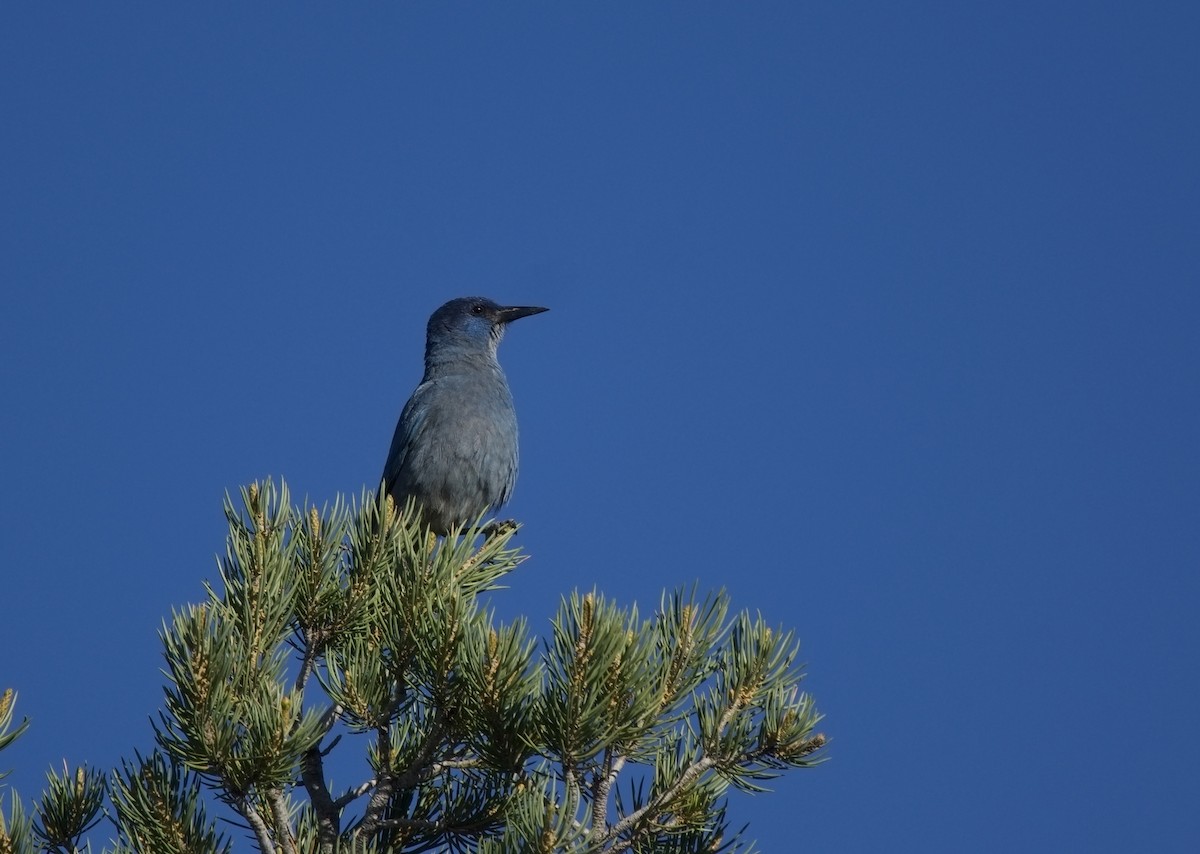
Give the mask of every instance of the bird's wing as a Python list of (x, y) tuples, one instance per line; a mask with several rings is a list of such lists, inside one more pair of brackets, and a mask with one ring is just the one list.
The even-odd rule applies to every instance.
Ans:
[(382, 479), (385, 491), (392, 491), (404, 467), (415, 438), (425, 429), (429, 408), (423, 402), (433, 386), (433, 382), (426, 382), (419, 385), (405, 405), (397, 424), (382, 475)]

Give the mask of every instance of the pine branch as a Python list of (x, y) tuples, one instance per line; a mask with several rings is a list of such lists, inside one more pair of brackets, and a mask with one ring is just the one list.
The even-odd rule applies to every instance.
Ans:
[[(170, 684), (156, 737), (165, 754), (152, 768), (139, 761), (111, 791), (122, 837), (165, 850), (163, 830), (190, 841), (169, 850), (218, 850), (224, 843), (202, 816), (201, 786), (211, 787), (266, 854), (309, 854), (388, 849), (515, 851), (714, 851), (723, 849), (725, 791), (729, 784), (750, 791), (783, 771), (820, 762), (807, 757), (826, 743), (813, 729), (820, 716), (799, 686), (794, 638), (744, 614), (727, 623), (728, 595), (664, 594), (660, 612), (650, 621), (595, 592), (566, 596), (540, 660), (524, 622), (499, 626), (477, 598), (522, 561), (505, 528), (441, 540), (432, 550), (421, 527), (383, 515), (388, 505), (372, 492), (355, 511), (339, 501), (330, 513), (289, 508), (286, 491), (268, 483), (243, 490), (244, 514), (229, 508), (230, 540), (220, 568), (222, 588), (207, 586), (208, 601), (181, 611), (162, 629)], [(344, 736), (330, 736), (338, 721), (368, 742), (372, 777), (332, 795), (323, 762)], [(626, 805), (619, 777), (630, 765), (645, 769)], [(319, 715), (304, 695), (311, 684), (323, 689), (330, 705)], [(13, 736), (5, 732), (6, 697), (0, 696), (0, 747)], [(342, 815), (358, 799), (366, 798), (357, 823)], [(310, 801), (297, 813), (299, 785)]]

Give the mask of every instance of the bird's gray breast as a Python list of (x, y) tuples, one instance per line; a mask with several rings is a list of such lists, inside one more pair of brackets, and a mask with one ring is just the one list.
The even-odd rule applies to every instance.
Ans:
[(511, 393), (500, 371), (487, 370), (447, 374), (428, 379), (420, 385), (404, 410), (393, 448), (394, 471), (384, 473), (397, 500), (413, 495), (429, 516), (446, 526), (471, 522), (484, 512), (499, 507), (509, 499), (515, 483), (518, 461), (517, 425)]

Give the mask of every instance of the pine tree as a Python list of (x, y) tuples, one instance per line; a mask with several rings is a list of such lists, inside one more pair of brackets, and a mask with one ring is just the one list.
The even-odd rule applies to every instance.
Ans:
[[(564, 596), (547, 639), (539, 644), (523, 619), (502, 625), (479, 601), (525, 558), (511, 543), (515, 527), (476, 527), (437, 541), (383, 497), (371, 493), (321, 509), (292, 507), (286, 487), (265, 480), (241, 490), (241, 508), (226, 500), (229, 535), (217, 585), (208, 585), (203, 602), (176, 611), (161, 630), (168, 680), (149, 755), (136, 754), (108, 777), (83, 768), (50, 773), (47, 790), (28, 817), (14, 798), (6, 825), (0, 809), (0, 851), (75, 851), (106, 814), (117, 837), (108, 850), (119, 852), (225, 852), (233, 846), (210, 813), (231, 817), (246, 828), (258, 851), (275, 853), (416, 851), (545, 852), (704, 852), (749, 850), (726, 819), (728, 786), (756, 793), (781, 772), (820, 763), (825, 737), (813, 731), (820, 717), (799, 684), (794, 636), (745, 613), (730, 616), (728, 596), (675, 590), (646, 619), (595, 591)], [(364, 758), (362, 779), (335, 789), (327, 769), (355, 752)], [(14, 738), (10, 691), (0, 705), (0, 749)]]

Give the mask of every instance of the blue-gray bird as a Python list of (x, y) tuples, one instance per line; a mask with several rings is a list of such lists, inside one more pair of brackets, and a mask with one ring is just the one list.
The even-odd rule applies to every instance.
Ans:
[(454, 298), (434, 312), (428, 321), (424, 376), (402, 411), (383, 471), (383, 486), (401, 509), (409, 497), (413, 497), (425, 523), (436, 533), (445, 536), (453, 527), (472, 523), (486, 511), (499, 509), (512, 495), (518, 468), (518, 429), (513, 402), (506, 378), (497, 360), (497, 349), (509, 322), (548, 310), (530, 306), (501, 306), (483, 297)]

